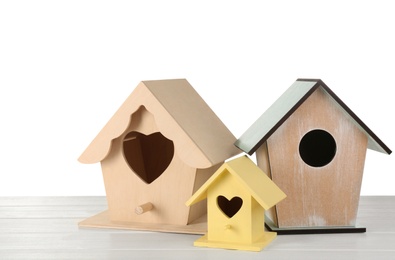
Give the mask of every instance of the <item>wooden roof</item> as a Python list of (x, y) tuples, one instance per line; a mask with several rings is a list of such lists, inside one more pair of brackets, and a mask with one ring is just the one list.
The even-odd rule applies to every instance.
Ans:
[(275, 205), (286, 197), (286, 196), (270, 178), (245, 155), (229, 161), (223, 164), (195, 193), (186, 203), (187, 207), (206, 198), (208, 189), (211, 185), (215, 185), (217, 184), (216, 180), (220, 178), (224, 174), (231, 174), (239, 181), (242, 186), (248, 190), (252, 197), (266, 210)]
[(179, 157), (187, 164), (196, 168), (206, 168), (219, 163), (242, 152), (233, 145), (236, 139), (233, 135), (192, 87), (187, 80), (182, 79), (168, 80), (142, 81), (130, 95), (79, 158), (79, 161), (83, 163), (95, 163), (105, 159), (111, 148), (111, 141), (123, 134), (129, 125), (133, 113), (143, 106), (154, 116), (157, 126), (162, 134), (174, 142), (175, 147)]
[(284, 92), (280, 98), (267, 109), (234, 144), (247, 153), (251, 155), (268, 139), (307, 98), (318, 88), (322, 88), (344, 111), (350, 118), (368, 137), (368, 148), (380, 152), (388, 154), (392, 152), (349, 108), (321, 79), (299, 79)]

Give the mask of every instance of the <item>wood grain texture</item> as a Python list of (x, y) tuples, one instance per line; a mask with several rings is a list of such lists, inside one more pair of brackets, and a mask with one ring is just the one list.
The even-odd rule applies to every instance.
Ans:
[(293, 112), (311, 92), (316, 84), (316, 82), (300, 82), (296, 81), (257, 119), (235, 143), (235, 145), (247, 153), (251, 155), (270, 137)]
[(105, 210), (78, 223), (79, 227), (83, 228), (106, 229), (136, 230), (149, 231), (153, 231), (173, 233), (200, 234), (204, 234), (207, 229), (207, 223), (206, 214), (197, 219), (187, 225), (167, 224), (159, 223), (161, 224), (149, 222), (147, 223), (141, 222), (119, 221), (112, 221), (108, 210)]
[[(102, 167), (111, 219), (114, 221), (124, 221), (146, 223), (182, 224), (186, 225), (188, 222), (190, 209), (185, 206), (185, 202), (189, 197), (193, 189), (196, 172), (196, 170), (183, 163), (175, 153), (173, 160), (160, 177), (150, 184), (148, 184), (141, 180), (139, 176), (132, 172), (121, 156), (108, 156), (102, 163)], [(150, 211), (141, 215), (134, 214), (134, 209), (141, 204), (151, 202), (154, 208)], [(114, 152), (119, 143), (115, 140), (113, 146)]]
[(368, 139), (368, 148), (374, 150), (384, 153), (389, 154), (392, 152), (354, 112), (320, 79), (298, 79), (257, 119), (235, 143), (235, 145), (247, 153), (251, 155), (279, 128), (310, 95), (319, 88), (327, 93), (339, 107), (361, 131), (365, 133)]
[[(272, 179), (272, 177), (270, 165), (270, 160), (268, 152), (267, 143), (268, 142), (264, 142), (256, 151), (256, 157), (257, 163), (258, 165), (269, 178)], [(278, 221), (277, 217), (276, 206), (273, 206), (273, 207), (265, 211), (265, 215), (276, 225), (274, 226), (278, 226)]]
[[(279, 227), (342, 226), (355, 226), (367, 144), (367, 137), (346, 115), (326, 93), (323, 89), (318, 88), (288, 119), (267, 141), (271, 172), (273, 180), (289, 197), (276, 207)], [(310, 131), (320, 129), (330, 133), (336, 141), (336, 150), (335, 157), (327, 165), (320, 167), (312, 167), (303, 161), (299, 152), (299, 145), (303, 136)]]
[[(78, 160), (83, 163), (93, 163), (100, 162), (102, 169), (108, 203), (110, 220), (116, 222), (142, 223), (146, 224), (186, 225), (206, 213), (206, 209), (201, 205), (186, 207), (184, 203), (192, 194), (218, 167), (225, 160), (241, 152), (233, 144), (236, 139), (189, 83), (184, 79), (145, 81), (140, 83), (82, 154)], [(147, 202), (152, 203), (152, 209), (142, 214), (135, 214), (135, 209)], [(93, 226), (92, 222), (88, 225)]]
[[(107, 206), (105, 197), (0, 197), (0, 259), (173, 259), (291, 259), (392, 259), (395, 254), (395, 197), (376, 196), (378, 197), (361, 197), (358, 215), (358, 224), (368, 227), (367, 233), (361, 234), (294, 235), (288, 236), (279, 236), (261, 252), (255, 253), (241, 251), (203, 248), (194, 247), (193, 243), (201, 235), (174, 234), (168, 233), (136, 231), (113, 229), (78, 229), (77, 222), (91, 215), (89, 207), (94, 206), (94, 210), (105, 210)], [(63, 217), (58, 213), (67, 211), (74, 213)], [(32, 214), (36, 209), (41, 214)]]
[(130, 124), (131, 116), (143, 105), (155, 118), (156, 125), (161, 133), (174, 142), (177, 150), (182, 151), (179, 155), (185, 163), (192, 167), (199, 168), (206, 168), (219, 163), (241, 152), (232, 144), (237, 140), (234, 136), (193, 88), (186, 79), (182, 79), (168, 80), (144, 81), (140, 83), (125, 101), (82, 154), (78, 160), (83, 163), (95, 163), (101, 161), (107, 156), (111, 149), (112, 141), (122, 135)]

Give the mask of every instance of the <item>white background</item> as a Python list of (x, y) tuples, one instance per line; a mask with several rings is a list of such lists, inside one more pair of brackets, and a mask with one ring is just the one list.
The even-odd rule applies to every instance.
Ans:
[[(0, 1), (0, 133), (1, 143), (0, 196), (29, 195), (105, 195), (99, 164), (86, 165), (78, 163), (77, 158), (141, 80), (186, 78), (234, 134), (238, 137), (298, 78), (321, 78), (391, 149), (395, 149), (394, 125), (395, 21), (395, 4), (390, 1), (151, 1)], [(395, 195), (395, 157), (368, 150), (361, 195)]]

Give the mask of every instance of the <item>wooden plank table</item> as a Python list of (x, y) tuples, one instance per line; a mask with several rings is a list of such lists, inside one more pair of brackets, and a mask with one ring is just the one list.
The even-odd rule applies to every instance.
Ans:
[(395, 259), (395, 197), (383, 196), (361, 197), (358, 218), (358, 225), (367, 227), (367, 233), (343, 234), (299, 235), (280, 235), (270, 245), (260, 252), (251, 252), (217, 249), (199, 248), (193, 246), (193, 241), (201, 236), (197, 235), (103, 229), (78, 229), (78, 222), (107, 208), (105, 197), (0, 197), (0, 259), (149, 259), (271, 259)]

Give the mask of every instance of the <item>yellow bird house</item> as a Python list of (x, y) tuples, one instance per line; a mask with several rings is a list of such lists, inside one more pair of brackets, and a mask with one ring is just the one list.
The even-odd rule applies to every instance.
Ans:
[(260, 251), (277, 236), (275, 232), (265, 232), (264, 225), (264, 212), (285, 198), (286, 196), (265, 174), (262, 170), (255, 165), (246, 155), (224, 163), (186, 203), (189, 206), (201, 201), (207, 198), (207, 219), (208, 229), (207, 234), (194, 242), (194, 246), (234, 249), (256, 251)]
[(185, 79), (168, 80), (143, 81), (134, 90), (79, 158), (81, 163), (101, 163), (108, 205), (108, 210), (81, 222), (80, 227), (102, 227), (135, 229), (190, 233), (205, 233), (207, 223), (197, 221), (207, 213), (204, 203), (188, 209), (185, 202), (221, 165), (225, 160), (241, 152), (233, 144), (236, 139), (200, 96)]
[(366, 228), (356, 226), (356, 221), (366, 150), (371, 149), (386, 154), (390, 154), (391, 150), (367, 127), (325, 83), (318, 79), (299, 79), (274, 103), (261, 116), (235, 143), (239, 148), (251, 155), (255, 152), (258, 166), (288, 195), (287, 200), (269, 211), (270, 218), (273, 222), (271, 228), (279, 233), (327, 233), (350, 232), (365, 232)]

